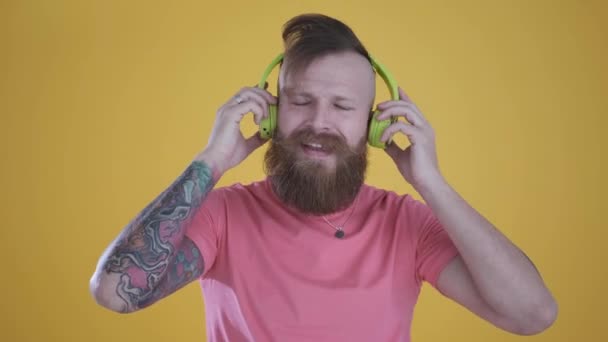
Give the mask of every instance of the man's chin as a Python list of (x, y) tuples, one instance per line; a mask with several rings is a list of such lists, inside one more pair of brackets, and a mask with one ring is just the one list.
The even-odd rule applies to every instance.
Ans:
[(322, 155), (313, 155), (300, 151), (297, 155), (297, 159), (300, 163), (309, 165), (322, 166), (325, 170), (330, 171), (334, 171), (336, 167), (336, 157), (335, 153), (331, 153)]

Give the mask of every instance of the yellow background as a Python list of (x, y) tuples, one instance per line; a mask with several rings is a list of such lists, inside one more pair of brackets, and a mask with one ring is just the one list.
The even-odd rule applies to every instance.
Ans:
[[(553, 327), (530, 341), (606, 341), (607, 274), (606, 191), (606, 115), (608, 80), (608, 10), (603, 1), (212, 1), (5, 1), (0, 1), (1, 213), (2, 217), (0, 341), (205, 341), (203, 298), (196, 283), (148, 309), (132, 315), (114, 314), (96, 305), (88, 292), (89, 278), (102, 251), (129, 220), (181, 173), (193, 156), (206, 145), (217, 108), (241, 87), (257, 83), (263, 69), (281, 48), (280, 27), (286, 20), (301, 12), (320, 12), (338, 17), (351, 26), (367, 46), (391, 71), (435, 127), (440, 165), (446, 178), (470, 203), (492, 221), (533, 259), (560, 304), (559, 318)], [(413, 341), (517, 341), (525, 339), (496, 329), (425, 286), (413, 323)], [(382, 152), (372, 151), (368, 183), (402, 193), (414, 191), (401, 178), (389, 158)], [(261, 179), (263, 148), (223, 177), (220, 185)], [(255, 129), (249, 116), (242, 128), (250, 134)], [(387, 98), (386, 89), (380, 88), (378, 99)]]

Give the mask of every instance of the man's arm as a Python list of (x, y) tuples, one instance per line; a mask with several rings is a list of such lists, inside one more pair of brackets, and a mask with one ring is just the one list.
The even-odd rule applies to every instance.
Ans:
[(240, 122), (247, 113), (252, 112), (257, 123), (268, 116), (268, 105), (277, 103), (277, 99), (264, 89), (253, 87), (245, 87), (218, 109), (217, 116), (207, 147), (200, 153), (177, 180), (142, 211), (121, 233), (104, 252), (90, 281), (90, 290), (99, 304), (117, 312), (132, 312), (150, 305), (180, 288), (203, 274), (204, 268), (202, 255), (192, 241), (185, 236), (185, 232), (194, 214), (223, 173), (237, 165), (255, 150), (266, 142), (257, 134), (245, 139), (240, 130)]
[(203, 259), (200, 252), (191, 240), (185, 237), (185, 232), (195, 212), (214, 185), (211, 169), (203, 160), (194, 160), (177, 180), (142, 211), (133, 221), (128, 224), (117, 238), (105, 251), (90, 282), (90, 290), (99, 304), (114, 311), (125, 313), (132, 312), (150, 305), (187, 284), (202, 274), (204, 269)]
[(497, 326), (514, 333), (524, 335), (536, 334), (544, 330), (553, 323), (557, 315), (557, 304), (547, 288), (535, 266), (524, 253), (473, 208), (444, 180), (439, 179), (431, 185), (418, 190), (444, 228), (461, 255), (447, 265), (439, 276), (437, 286), (443, 294), (468, 308), (476, 314)]
[(435, 143), (435, 131), (420, 110), (403, 90), (399, 88), (400, 100), (377, 104), (382, 113), (376, 119), (384, 120), (394, 117), (404, 117), (407, 122), (399, 121), (392, 124), (384, 131), (381, 140), (385, 142), (397, 133), (405, 133), (411, 145), (403, 149), (393, 143), (388, 144), (385, 151), (394, 161), (404, 179), (418, 191), (447, 232), (461, 255), (445, 268), (440, 275), (437, 284), (440, 291), (496, 325), (518, 334), (532, 334), (540, 332), (552, 324), (557, 314), (557, 305), (533, 264), (522, 252), (453, 190), (440, 173)]

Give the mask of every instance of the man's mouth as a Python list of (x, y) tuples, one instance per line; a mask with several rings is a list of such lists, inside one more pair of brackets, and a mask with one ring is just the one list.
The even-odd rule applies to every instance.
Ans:
[(331, 151), (330, 151), (323, 145), (319, 143), (310, 142), (306, 143), (301, 143), (302, 149), (307, 156), (321, 158), (331, 155)]

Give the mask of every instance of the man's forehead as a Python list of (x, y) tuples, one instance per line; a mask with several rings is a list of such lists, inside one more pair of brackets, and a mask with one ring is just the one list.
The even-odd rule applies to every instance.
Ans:
[[(326, 93), (327, 89), (323, 87), (316, 86), (312, 84), (308, 85), (300, 83), (287, 86), (281, 88), (283, 93), (289, 95), (304, 95), (313, 96), (320, 92)], [(352, 94), (353, 89), (349, 89), (346, 85), (341, 87), (337, 87), (331, 91), (334, 98), (341, 99), (351, 99), (356, 95)]]
[(283, 78), (279, 85), (279, 89), (281, 93), (290, 96), (308, 96), (313, 97), (322, 95), (329, 96), (338, 100), (355, 100), (362, 96), (362, 92), (366, 94), (371, 91), (371, 95), (375, 93), (375, 83), (374, 79), (368, 80), (366, 76), (358, 76), (352, 75), (346, 78), (331, 77), (330, 75), (319, 77), (314, 77), (314, 75), (302, 75), (302, 77), (292, 77), (290, 76)]
[(375, 77), (373, 67), (366, 58), (356, 53), (350, 52), (344, 52), (316, 57), (304, 65), (300, 66), (292, 66), (289, 60), (284, 60), (280, 69), (280, 76), (284, 79), (291, 79), (322, 78), (327, 77), (337, 79), (365, 81)]

